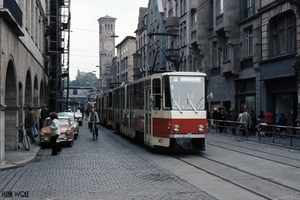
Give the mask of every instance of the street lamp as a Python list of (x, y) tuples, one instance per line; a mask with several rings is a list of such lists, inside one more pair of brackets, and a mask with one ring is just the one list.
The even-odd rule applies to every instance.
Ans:
[[(100, 89), (101, 78), (100, 80), (101, 76), (101, 70), (100, 66), (96, 65), (98, 66), (94, 66), (98, 68), (99, 68), (99, 78), (98, 85), (97, 89)], [(96, 71), (95, 70), (95, 72), (96, 72)]]

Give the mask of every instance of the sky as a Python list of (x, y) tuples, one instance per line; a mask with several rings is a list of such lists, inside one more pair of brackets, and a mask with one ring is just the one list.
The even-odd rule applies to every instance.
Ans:
[(70, 69), (69, 73), (70, 77), (70, 80), (75, 80), (78, 70), (85, 72), (94, 72), (99, 79), (99, 68), (95, 67), (99, 64), (99, 32), (98, 19), (107, 15), (116, 18), (115, 29), (115, 34), (119, 36), (115, 41), (117, 46), (126, 36), (135, 36), (134, 32), (137, 28), (139, 8), (148, 6), (148, 0), (71, 0), (71, 22), (70, 45), (70, 61), (69, 65)]

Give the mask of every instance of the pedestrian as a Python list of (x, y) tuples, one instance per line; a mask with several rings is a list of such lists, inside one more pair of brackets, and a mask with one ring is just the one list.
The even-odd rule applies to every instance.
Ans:
[[(26, 116), (25, 121), (26, 126), (30, 132), (34, 137), (37, 137), (38, 136), (38, 132), (36, 128), (36, 121), (37, 119), (35, 111), (34, 112), (33, 107), (29, 107), (28, 112)], [(34, 141), (35, 143), (35, 140)]]
[(231, 130), (233, 135), (236, 135), (236, 122), (238, 118), (238, 115), (235, 109), (233, 108), (231, 108), (230, 111), (229, 118)]
[[(88, 123), (90, 131), (91, 132), (92, 132), (92, 128), (93, 122), (99, 122), (98, 112), (97, 114), (96, 109), (97, 108), (93, 108), (89, 115), (88, 119)], [(96, 140), (98, 140), (98, 129), (96, 125)], [(95, 139), (94, 137), (93, 140)]]
[(273, 132), (272, 134), (273, 130), (272, 126), (274, 123), (273, 118), (273, 114), (270, 109), (269, 109), (265, 116), (264, 121), (267, 125), (266, 130), (266, 136), (269, 137), (273, 137)]
[(219, 132), (222, 133), (224, 131), (226, 123), (225, 121), (228, 119), (226, 119), (226, 115), (224, 109), (225, 108), (219, 108), (218, 118), (219, 124)]
[(41, 129), (43, 125), (42, 120), (41, 114), (42, 108), (43, 107), (39, 107), (38, 109), (38, 113), (39, 125), (39, 129)]
[[(287, 118), (286, 118), (284, 113), (281, 113), (281, 115), (278, 120), (277, 125), (283, 126), (287, 126), (287, 120), (288, 122)], [(279, 130), (281, 134), (280, 137), (283, 138), (285, 137), (286, 129), (286, 127), (279, 127)]]
[(218, 124), (218, 120), (217, 122), (218, 118), (218, 112), (217, 108), (214, 108), (214, 109), (212, 113), (212, 117), (213, 121), (212, 122), (213, 126), (216, 130), (217, 133)]
[(250, 133), (254, 134), (254, 136), (256, 132), (257, 118), (256, 114), (254, 110), (251, 110), (250, 114), (252, 123), (251, 124)]
[(50, 112), (49, 109), (48, 109), (46, 104), (43, 104), (43, 106), (41, 110), (41, 112), (42, 124), (43, 124), (46, 118), (49, 117)]
[(53, 156), (57, 155), (61, 152), (61, 148), (57, 143), (57, 138), (59, 137), (60, 133), (60, 124), (58, 120), (58, 116), (56, 112), (52, 112), (49, 114), (51, 121), (52, 119), (50, 126), (51, 132), (51, 136), (50, 143), (52, 148), (52, 152), (51, 156)]
[(252, 123), (251, 116), (248, 112), (248, 109), (245, 109), (243, 113), (242, 112), (240, 121), (242, 124), (243, 132), (243, 136), (249, 137), (247, 136), (249, 136), (249, 132), (251, 128)]
[[(223, 107), (223, 109), (225, 116), (225, 121), (227, 121), (229, 118), (229, 113), (226, 108), (227, 107)], [(226, 135), (227, 131), (227, 127), (229, 126), (229, 123), (227, 122), (224, 122), (224, 130), (223, 131)]]
[(260, 119), (260, 123), (263, 123), (264, 121), (265, 115), (263, 110), (261, 110), (259, 115), (258, 118)]

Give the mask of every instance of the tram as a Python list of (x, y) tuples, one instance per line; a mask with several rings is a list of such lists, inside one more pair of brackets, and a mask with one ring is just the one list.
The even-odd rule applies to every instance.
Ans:
[(103, 125), (108, 126), (119, 131), (120, 133), (132, 138), (153, 148), (168, 148), (174, 151), (205, 151), (205, 143), (206, 135), (208, 130), (206, 116), (207, 116), (206, 89), (206, 74), (199, 72), (163, 72), (165, 73), (154, 74), (129, 83), (123, 84), (115, 88), (106, 91), (96, 96), (96, 102), (100, 120)]

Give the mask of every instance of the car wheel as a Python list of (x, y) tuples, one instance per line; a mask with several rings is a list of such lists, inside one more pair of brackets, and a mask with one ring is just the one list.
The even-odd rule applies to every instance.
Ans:
[(73, 145), (73, 141), (70, 141), (68, 145), (70, 147), (74, 146)]
[(79, 122), (79, 126), (82, 126), (82, 122)]

